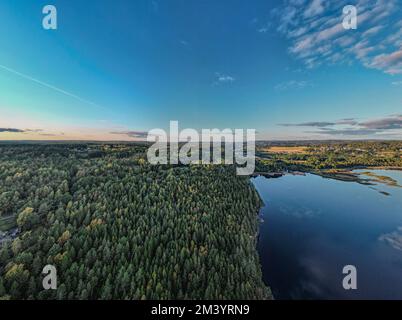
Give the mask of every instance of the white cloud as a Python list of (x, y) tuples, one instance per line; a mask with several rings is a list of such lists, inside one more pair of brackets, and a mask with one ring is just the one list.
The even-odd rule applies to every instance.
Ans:
[(303, 62), (309, 68), (315, 67), (322, 64), (349, 63), (356, 61), (369, 68), (374, 68), (390, 74), (402, 74), (402, 21), (400, 17), (402, 12), (398, 0), (358, 0), (356, 6), (358, 14), (358, 30), (345, 30), (342, 25), (343, 17), (342, 9), (346, 5), (350, 4), (348, 0), (329, 1), (319, 0), (306, 1), (300, 0), (285, 0), (283, 6), (273, 9), (270, 16), (278, 24), (277, 31), (286, 37), (289, 42), (289, 53)]
[(216, 82), (215, 80), (214, 84), (225, 83), (231, 83), (235, 82), (236, 79), (232, 76), (226, 74), (222, 74), (218, 72), (215, 73), (216, 78)]
[(305, 81), (289, 80), (291, 81), (284, 82), (279, 84), (274, 87), (276, 91), (284, 91), (294, 89), (302, 89), (307, 87), (311, 87), (313, 86), (309, 81)]
[(371, 67), (376, 69), (385, 70), (386, 73), (393, 74), (402, 74), (402, 48), (398, 50), (388, 54), (380, 54), (376, 56), (372, 59), (371, 63), (367, 64)]
[(372, 35), (376, 34), (385, 27), (382, 25), (377, 25), (379, 26), (375, 26), (369, 29), (363, 33), (363, 37), (371, 36)]
[(322, 13), (324, 11), (324, 7), (323, 0), (313, 0), (311, 3), (304, 12), (304, 17), (309, 18), (317, 15)]

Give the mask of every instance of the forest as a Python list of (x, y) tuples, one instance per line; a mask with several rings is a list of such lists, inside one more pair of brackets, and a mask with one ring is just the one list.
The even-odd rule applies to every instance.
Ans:
[[(222, 165), (150, 165), (146, 159), (147, 145), (143, 143), (8, 143), (0, 143), (0, 299), (272, 299), (270, 289), (263, 283), (260, 263), (256, 248), (259, 220), (258, 213), (263, 203), (248, 177), (237, 176), (235, 167)], [(333, 141), (329, 142), (257, 142), (256, 172), (303, 171), (329, 175), (348, 168), (371, 167), (402, 168), (402, 141)], [(57, 268), (57, 290), (44, 290), (42, 269), (49, 264)]]
[[(139, 144), (75, 143), (52, 143), (28, 144), (0, 143), (0, 234), (3, 238), (0, 244), (0, 299), (272, 299), (269, 288), (262, 282), (261, 268), (256, 248), (258, 228), (258, 211), (262, 203), (247, 177), (236, 176), (234, 166), (209, 165), (173, 166), (149, 165), (146, 160), (146, 146)], [(43, 290), (41, 269), (49, 263), (57, 268), (57, 290)]]

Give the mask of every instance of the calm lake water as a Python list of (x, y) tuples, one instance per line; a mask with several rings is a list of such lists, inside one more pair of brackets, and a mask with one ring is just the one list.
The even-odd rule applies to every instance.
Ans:
[[(304, 176), (286, 175), (277, 179), (269, 179), (258, 177), (252, 180), (265, 204), (260, 213), (262, 220), (258, 245), (265, 283), (270, 286), (276, 299), (402, 299), (402, 188), (379, 183), (373, 186), (364, 185), (354, 182), (346, 182), (323, 178), (315, 175), (308, 174)], [(342, 270), (345, 265), (354, 265), (357, 270), (357, 290), (345, 290), (342, 285), (343, 275)], [(402, 185), (402, 171), (369, 170), (370, 172), (395, 179)], [(368, 170), (358, 170), (363, 173)]]

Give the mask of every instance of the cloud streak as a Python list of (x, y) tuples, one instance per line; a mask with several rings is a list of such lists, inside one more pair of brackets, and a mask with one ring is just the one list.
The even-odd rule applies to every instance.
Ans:
[(325, 127), (332, 126), (336, 124), (335, 122), (303, 122), (305, 123), (301, 123), (291, 124), (289, 123), (279, 124), (280, 126), (289, 127)]
[(273, 88), (278, 91), (283, 91), (295, 89), (302, 89), (308, 87), (313, 87), (313, 85), (308, 81), (302, 81), (292, 80), (278, 84)]
[(402, 130), (402, 115), (393, 115), (389, 117), (359, 122), (353, 118), (343, 119), (332, 122), (329, 121), (315, 122), (289, 123), (279, 124), (279, 126), (290, 127), (305, 127), (316, 128), (316, 130), (305, 131), (305, 133), (330, 135), (355, 136), (366, 136), (370, 135), (398, 133), (398, 131)]
[(14, 128), (0, 128), (0, 133), (6, 132), (15, 133), (22, 133), (26, 131), (20, 129)]
[(44, 132), (44, 130), (42, 129), (27, 129), (9, 128), (0, 128), (0, 133), (6, 133), (23, 134), (27, 134), (31, 133), (32, 134), (36, 134), (42, 136), (62, 136), (65, 134), (63, 133), (58, 134), (54, 133)]
[(142, 139), (147, 138), (148, 134), (148, 132), (144, 131), (112, 131), (114, 132), (110, 132), (110, 134), (117, 135), (126, 135), (132, 138), (140, 138)]
[(402, 116), (396, 116), (392, 117), (387, 118), (370, 121), (368, 121), (360, 123), (360, 125), (364, 127), (369, 129), (384, 130), (402, 129)]
[(99, 108), (104, 109), (104, 108), (97, 104), (91, 101), (87, 100), (67, 91), (44, 82), (30, 76), (22, 73), (13, 69), (0, 64), (0, 68), (25, 79), (33, 82), (42, 86), (64, 95), (75, 99), (83, 103)]

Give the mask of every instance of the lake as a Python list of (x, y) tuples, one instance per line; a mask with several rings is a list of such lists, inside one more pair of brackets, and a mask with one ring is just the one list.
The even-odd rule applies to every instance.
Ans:
[[(402, 188), (379, 182), (374, 185), (365, 185), (354, 182), (347, 182), (324, 178), (310, 174), (299, 176), (290, 174), (276, 179), (270, 179), (259, 177), (251, 179), (265, 204), (260, 213), (262, 220), (258, 242), (258, 246), (265, 284), (270, 286), (276, 299), (402, 299)], [(354, 265), (357, 270), (357, 290), (345, 290), (342, 285), (343, 277), (342, 270), (345, 265)], [(388, 176), (402, 185), (402, 171), (370, 170), (370, 174)], [(368, 172), (368, 170), (356, 170), (355, 172)]]

